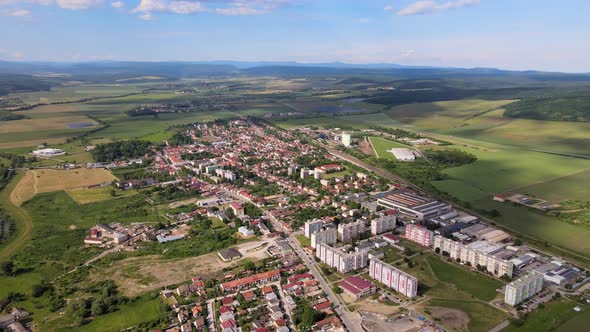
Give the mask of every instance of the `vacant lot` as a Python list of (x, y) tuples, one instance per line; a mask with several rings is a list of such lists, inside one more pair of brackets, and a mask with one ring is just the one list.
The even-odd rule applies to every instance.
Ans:
[(160, 256), (148, 256), (124, 259), (115, 263), (109, 268), (96, 270), (91, 276), (92, 279), (101, 280), (106, 275), (110, 276), (116, 283), (125, 296), (134, 296), (162, 287), (182, 283), (196, 276), (211, 277), (220, 272), (223, 268), (236, 266), (244, 259), (261, 259), (267, 257), (266, 248), (261, 241), (250, 241), (237, 246), (236, 247), (244, 257), (240, 260), (232, 262), (223, 262), (219, 257), (216, 252), (196, 257), (176, 260), (164, 259)]
[[(529, 314), (523, 325), (518, 327), (512, 325), (507, 327), (503, 331), (509, 332), (513, 331), (536, 332), (555, 331), (553, 330), (566, 331), (578, 331), (587, 330), (587, 325), (579, 325), (582, 321), (588, 323), (588, 314), (589, 308), (578, 304), (567, 299), (562, 299), (545, 304), (544, 308), (536, 310)], [(583, 307), (582, 312), (577, 313), (572, 309), (577, 306)], [(561, 329), (560, 326), (569, 327), (573, 329)]]
[(453, 331), (469, 331), (468, 326), (470, 320), (468, 314), (461, 310), (448, 308), (438, 307), (432, 307), (434, 308), (429, 308), (430, 314), (434, 319), (439, 321), (440, 324)]
[(66, 191), (77, 203), (81, 204), (85, 204), (120, 198), (131, 196), (137, 194), (137, 190), (116, 191), (116, 195), (112, 196), (111, 191), (112, 193), (113, 188), (109, 186), (105, 187), (97, 188), (81, 188), (66, 190)]
[(80, 168), (82, 169), (64, 170), (43, 169), (39, 170), (29, 170), (20, 181), (12, 192), (10, 196), (11, 201), (16, 205), (20, 205), (24, 202), (29, 200), (37, 194), (77, 188), (81, 188), (112, 181), (116, 178), (108, 171), (104, 169), (90, 169)]
[[(486, 332), (509, 318), (507, 314), (491, 306), (481, 302), (461, 301), (437, 299), (430, 299), (424, 306), (428, 310), (441, 314), (441, 308), (453, 309), (454, 315), (447, 315), (447, 323), (449, 327), (455, 326), (458, 327), (463, 327), (465, 323), (465, 315), (468, 317), (467, 326), (467, 330), (463, 330), (459, 329), (459, 331), (482, 332)], [(464, 315), (459, 313), (461, 312), (465, 314)]]
[(379, 158), (381, 158), (393, 160), (397, 160), (393, 154), (394, 153), (388, 152), (393, 148), (405, 148), (412, 149), (412, 147), (408, 145), (403, 144), (393, 141), (382, 138), (376, 137), (371, 137), (370, 140)]

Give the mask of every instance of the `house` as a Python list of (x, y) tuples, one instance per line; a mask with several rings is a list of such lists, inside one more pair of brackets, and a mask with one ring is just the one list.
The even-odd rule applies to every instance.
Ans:
[(240, 203), (236, 202), (231, 202), (230, 204), (230, 208), (231, 208), (235, 216), (242, 216), (245, 214), (243, 206)]
[(218, 254), (221, 259), (225, 262), (226, 262), (242, 258), (242, 255), (237, 249), (233, 248), (229, 248), (229, 249), (218, 251)]
[(254, 231), (251, 230), (244, 226), (242, 226), (238, 228), (238, 231), (244, 236), (251, 236), (255, 235)]
[[(268, 282), (278, 280), (280, 277), (280, 271), (276, 270), (260, 273), (247, 277), (223, 283), (220, 286), (223, 291), (228, 291), (249, 286)], [(270, 291), (272, 292), (272, 287), (268, 286), (266, 287), (270, 287)], [(264, 291), (265, 287), (262, 292), (266, 294)]]

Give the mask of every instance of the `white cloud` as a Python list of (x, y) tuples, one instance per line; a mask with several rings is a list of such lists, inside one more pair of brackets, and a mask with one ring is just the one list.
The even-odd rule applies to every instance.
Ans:
[(223, 15), (256, 15), (267, 14), (271, 13), (275, 9), (281, 7), (286, 6), (296, 1), (297, 0), (230, 0), (228, 8), (216, 8), (216, 13)]
[(422, 1), (417, 1), (402, 9), (396, 13), (400, 16), (416, 15), (420, 15), (432, 13), (453, 9), (480, 4), (480, 0), (452, 0), (445, 2), (440, 3), (436, 1), (430, 0), (420, 0)]
[(57, 0), (57, 3), (61, 8), (73, 10), (81, 10), (86, 9), (103, 6), (104, 4), (104, 0)]
[(394, 8), (394, 6), (390, 5), (386, 5), (384, 8), (385, 11), (392, 11)]
[(121, 1), (116, 1), (111, 3), (111, 7), (118, 9), (122, 8), (126, 5)]
[(139, 5), (131, 12), (141, 14), (140, 19), (149, 20), (153, 19), (153, 13), (159, 12), (164, 13), (182, 14), (184, 15), (207, 11), (206, 9), (200, 2), (194, 1), (188, 1), (182, 0), (178, 1), (158, 0), (141, 0)]
[(367, 17), (362, 17), (360, 18), (359, 18), (355, 20), (357, 23), (361, 23), (364, 24), (372, 22), (372, 19)]
[(31, 12), (27, 10), (21, 9), (16, 9), (18, 10), (11, 11), (6, 13), (7, 16), (20, 17), (29, 17), (31, 16)]

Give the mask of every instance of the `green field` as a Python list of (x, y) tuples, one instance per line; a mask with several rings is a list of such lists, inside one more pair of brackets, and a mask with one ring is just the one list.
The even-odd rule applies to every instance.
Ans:
[(456, 309), (465, 312), (469, 318), (468, 328), (470, 332), (486, 332), (509, 318), (507, 314), (495, 308), (481, 302), (461, 301), (442, 299), (431, 299), (424, 305), (430, 307), (440, 307)]
[[(480, 299), (486, 301), (492, 300), (498, 296), (496, 289), (502, 287), (503, 283), (490, 277), (488, 277), (476, 272), (469, 272), (463, 267), (448, 263), (435, 256), (429, 256), (427, 259), (429, 264), (437, 278), (441, 281), (452, 284), (459, 289), (471, 294)], [(465, 275), (469, 273), (469, 277)]]
[(377, 153), (377, 157), (392, 160), (397, 160), (393, 154), (394, 153), (388, 152), (393, 148), (405, 148), (412, 149), (411, 146), (400, 143), (386, 139), (378, 137), (369, 137), (371, 143)]
[[(503, 330), (508, 332), (515, 331), (535, 332), (556, 331), (579, 331), (586, 330), (587, 324), (590, 320), (590, 308), (576, 303), (567, 299), (562, 299), (545, 304), (545, 308), (538, 309), (528, 315), (524, 321), (524, 325), (518, 326), (511, 325)], [(582, 312), (577, 313), (572, 309), (577, 306), (583, 307)]]
[(306, 248), (307, 247), (311, 246), (311, 240), (308, 238), (301, 234), (297, 235), (295, 237), (302, 247)]
[(332, 117), (325, 116), (301, 119), (272, 119), (271, 121), (276, 125), (283, 128), (288, 129), (299, 127), (325, 127), (329, 128), (342, 127), (358, 129), (367, 129), (373, 126), (399, 126), (400, 124), (383, 113), (373, 113), (375, 114), (355, 115), (348, 115)]
[(80, 204), (85, 204), (103, 201), (120, 198), (128, 197), (137, 194), (137, 190), (125, 190), (127, 191), (119, 190), (116, 191), (116, 196), (111, 196), (112, 187), (103, 187), (94, 189), (82, 188), (67, 190), (67, 192), (74, 200)]

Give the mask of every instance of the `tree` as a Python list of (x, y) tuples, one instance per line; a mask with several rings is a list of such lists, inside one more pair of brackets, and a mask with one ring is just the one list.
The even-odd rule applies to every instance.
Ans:
[(5, 275), (9, 276), (13, 276), (15, 272), (14, 269), (14, 263), (11, 261), (8, 261), (0, 263), (0, 268)]
[(337, 285), (334, 285), (332, 288), (333, 292), (336, 294), (340, 294), (344, 291)]
[(41, 284), (34, 284), (32, 287), (32, 296), (36, 298), (42, 296), (48, 289), (49, 288), (45, 285)]
[(115, 189), (111, 189), (110, 194), (112, 197), (116, 197), (117, 193)]
[(251, 271), (255, 269), (256, 267), (255, 263), (251, 261), (247, 261), (243, 266), (245, 270), (249, 270)]

